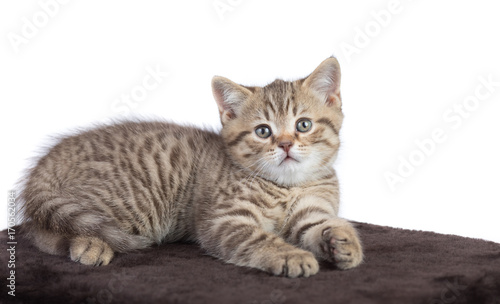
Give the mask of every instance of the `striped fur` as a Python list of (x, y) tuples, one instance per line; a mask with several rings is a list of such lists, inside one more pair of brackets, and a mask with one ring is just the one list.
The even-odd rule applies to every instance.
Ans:
[[(64, 138), (48, 152), (28, 174), (22, 196), (25, 225), (37, 247), (50, 254), (69, 254), (71, 258), (84, 264), (96, 265), (109, 263), (115, 252), (125, 252), (146, 247), (154, 243), (185, 241), (196, 241), (210, 254), (233, 264), (261, 269), (274, 274), (292, 277), (314, 275), (319, 269), (317, 259), (330, 261), (342, 269), (354, 267), (362, 261), (361, 245), (355, 230), (346, 220), (337, 217), (339, 204), (338, 181), (332, 166), (340, 144), (338, 135), (343, 119), (339, 91), (340, 71), (336, 59), (328, 58), (306, 79), (289, 82), (278, 80), (264, 87), (243, 87), (221, 77), (214, 77), (213, 84), (214, 95), (220, 110), (223, 127), (220, 133), (163, 122), (125, 122), (101, 127)], [(267, 138), (258, 137), (254, 129), (263, 124), (268, 125), (273, 134)], [(300, 133), (296, 127), (298, 120), (306, 118), (312, 122), (311, 130)]]

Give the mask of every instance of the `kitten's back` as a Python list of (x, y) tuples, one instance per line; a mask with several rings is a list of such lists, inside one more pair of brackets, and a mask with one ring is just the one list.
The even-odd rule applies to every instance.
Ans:
[(28, 174), (22, 196), (24, 217), (30, 221), (31, 233), (39, 235), (38, 239), (46, 239), (37, 245), (50, 244), (50, 248), (39, 248), (52, 253), (59, 251), (65, 244), (52, 240), (58, 236), (85, 235), (102, 237), (116, 252), (147, 247), (153, 242), (173, 241), (185, 238), (191, 228), (185, 219), (191, 216), (189, 205), (193, 199), (194, 187), (193, 177), (200, 160), (207, 157), (207, 151), (223, 150), (220, 136), (209, 131), (162, 122), (125, 122), (113, 125), (100, 127), (61, 139), (38, 163)]

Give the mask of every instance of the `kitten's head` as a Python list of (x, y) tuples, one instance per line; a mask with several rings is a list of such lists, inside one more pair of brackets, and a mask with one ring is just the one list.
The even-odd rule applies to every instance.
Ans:
[(340, 68), (336, 58), (328, 58), (319, 65), (314, 72), (304, 79), (291, 82), (277, 80), (263, 87), (248, 87), (236, 84), (228, 79), (217, 76), (212, 79), (213, 93), (218, 105), (223, 126), (222, 135), (229, 153), (233, 160), (254, 174), (283, 185), (293, 186), (331, 174), (333, 163), (337, 155), (340, 142), (338, 135), (343, 119), (341, 108), (340, 85)]

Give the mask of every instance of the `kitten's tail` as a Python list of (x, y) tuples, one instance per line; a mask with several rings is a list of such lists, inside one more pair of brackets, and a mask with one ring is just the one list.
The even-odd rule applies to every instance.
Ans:
[(23, 192), (22, 199), (23, 228), (27, 235), (39, 249), (45, 252), (53, 254), (65, 254), (68, 252), (69, 242), (72, 238), (79, 236), (85, 236), (98, 237), (107, 243), (114, 251), (123, 252), (139, 249), (147, 247), (153, 243), (149, 238), (142, 236), (129, 234), (122, 230), (118, 225), (109, 215), (105, 215), (89, 202), (81, 201), (76, 201), (70, 198), (56, 197), (47, 198), (46, 196), (36, 194), (31, 197), (29, 197)]

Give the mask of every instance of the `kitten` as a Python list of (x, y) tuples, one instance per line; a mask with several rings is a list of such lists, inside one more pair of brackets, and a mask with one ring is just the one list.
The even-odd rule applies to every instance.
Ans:
[(340, 91), (340, 68), (335, 58), (327, 58), (309, 77), (291, 82), (277, 80), (264, 87), (250, 87), (239, 85), (223, 77), (214, 77), (212, 83), (213, 93), (218, 106), (223, 127), (220, 134), (205, 130), (162, 122), (127, 122), (101, 127), (61, 139), (28, 173), (22, 194), (24, 223), (34, 244), (42, 251), (52, 254), (69, 254), (72, 260), (88, 265), (107, 265), (116, 252), (125, 252), (164, 242), (195, 241), (210, 254), (227, 262), (290, 277), (309, 276), (319, 272), (318, 259), (335, 263), (338, 268), (347, 269), (359, 265), (363, 257), (360, 241), (356, 231), (349, 222), (337, 216), (339, 204), (338, 180), (332, 166), (339, 148), (339, 131), (343, 120)]

